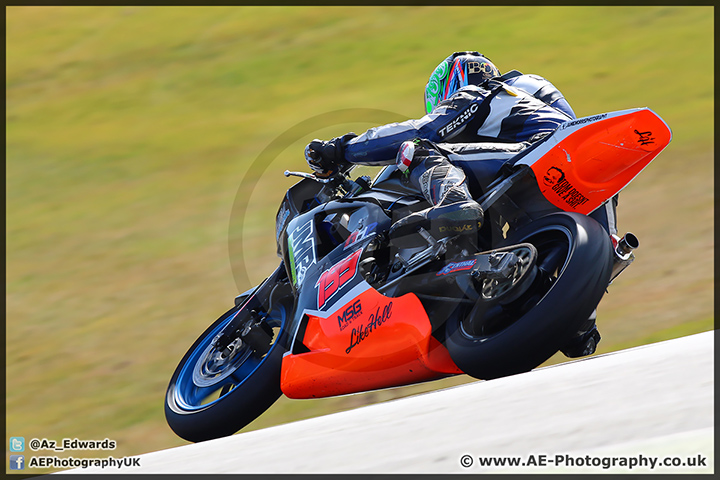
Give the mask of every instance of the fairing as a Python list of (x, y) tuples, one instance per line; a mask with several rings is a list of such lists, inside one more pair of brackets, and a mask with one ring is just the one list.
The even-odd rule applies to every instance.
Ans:
[(330, 396), (414, 383), (454, 374), (462, 373), (451, 360), (447, 351), (433, 336), (430, 322), (420, 301), (411, 293), (395, 298), (389, 298), (382, 295), (362, 280), (347, 301), (337, 302), (330, 310), (307, 315), (302, 344), (308, 351), (297, 353), (288, 352), (283, 358), (281, 380), (283, 394), (291, 398), (309, 398)]
[[(432, 325), (420, 300), (412, 293), (393, 298), (382, 295), (365, 280), (363, 265), (372, 260), (371, 242), (379, 232), (386, 231), (392, 222), (380, 206), (358, 197), (353, 201), (333, 201), (295, 216), (283, 228), (280, 239), (289, 277), (296, 292), (297, 304), (289, 330), (291, 336), (290, 347), (282, 362), (281, 389), (290, 398), (323, 397), (414, 383), (462, 372), (455, 366), (445, 348), (432, 335)], [(398, 201), (389, 196), (388, 201)]]
[(671, 141), (672, 134), (665, 122), (650, 109), (642, 108), (621, 111), (586, 117), (563, 124), (543, 143), (519, 160), (516, 165), (527, 164), (532, 168), (541, 192), (550, 203), (563, 210), (589, 214), (628, 185)]

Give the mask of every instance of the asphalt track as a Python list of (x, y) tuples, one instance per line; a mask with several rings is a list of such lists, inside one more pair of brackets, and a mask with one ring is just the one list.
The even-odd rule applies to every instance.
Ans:
[[(119, 473), (556, 473), (714, 473), (714, 331), (538, 369), (521, 375), (470, 384), (201, 443), (140, 455), (140, 467), (113, 471)], [(492, 458), (518, 458), (520, 466), (482, 466), (481, 462), (493, 462)], [(112, 469), (73, 469), (67, 473), (111, 473)], [(682, 466), (663, 466), (662, 461), (686, 464)]]

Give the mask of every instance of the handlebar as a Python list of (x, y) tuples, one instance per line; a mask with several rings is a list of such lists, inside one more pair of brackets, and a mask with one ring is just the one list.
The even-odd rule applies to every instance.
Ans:
[(326, 184), (331, 182), (332, 178), (323, 179), (316, 176), (315, 175), (302, 172), (296, 172), (285, 170), (284, 174), (286, 177), (293, 176), (309, 179), (322, 183)]
[(346, 170), (348, 171), (338, 173), (328, 178), (320, 178), (313, 174), (285, 170), (283, 174), (287, 177), (292, 176), (296, 176), (301, 178), (308, 179), (330, 186), (335, 192), (341, 187), (346, 192), (344, 196), (347, 197), (351, 197), (361, 192), (361, 191), (369, 189), (370, 177), (366, 176), (359, 177), (356, 181), (352, 181), (348, 176), (350, 169)]

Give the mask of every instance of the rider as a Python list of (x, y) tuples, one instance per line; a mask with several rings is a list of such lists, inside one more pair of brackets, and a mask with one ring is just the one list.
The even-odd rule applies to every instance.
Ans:
[[(358, 137), (352, 133), (324, 142), (316, 139), (306, 147), (306, 161), (319, 176), (331, 176), (339, 166), (350, 164), (385, 165), (395, 160), (399, 169), (409, 175), (411, 183), (421, 192), (432, 207), (404, 218), (393, 225), (389, 236), (399, 245), (420, 226), (439, 226), (447, 219), (460, 231), (474, 233), (483, 216), (482, 210), (469, 193), (464, 171), (450, 162), (433, 142), (453, 143), (460, 160), (469, 160), (490, 152), (496, 158), (515, 155), (530, 144), (555, 130), (561, 124), (576, 117), (563, 95), (549, 82), (537, 75), (524, 75), (514, 70), (501, 76), (496, 66), (486, 57), (475, 51), (465, 51), (451, 54), (435, 68), (425, 88), (425, 117), (373, 128)], [(416, 148), (409, 147), (398, 153), (402, 142), (415, 139), (427, 140), (417, 143)]]
[[(509, 158), (553, 132), (561, 124), (577, 117), (558, 89), (545, 79), (536, 75), (526, 75), (514, 70), (501, 75), (496, 66), (486, 57), (476, 51), (454, 52), (441, 62), (432, 73), (425, 88), (425, 117), (372, 128), (357, 137), (353, 132), (328, 141), (312, 140), (305, 149), (306, 161), (319, 177), (328, 177), (350, 164), (383, 165), (395, 163), (432, 206), (396, 221), (389, 232), (392, 242), (400, 244), (422, 227), (441, 237), (455, 232), (474, 233), (481, 224), (484, 212), (468, 191), (465, 173), (448, 159), (446, 153), (449, 147), (454, 154), (452, 159), (468, 161), (487, 158)], [(592, 354), (599, 339), (593, 315), (573, 343), (562, 351), (568, 356), (582, 356)], [(614, 229), (614, 215), (603, 224)], [(450, 224), (452, 229), (438, 227)]]

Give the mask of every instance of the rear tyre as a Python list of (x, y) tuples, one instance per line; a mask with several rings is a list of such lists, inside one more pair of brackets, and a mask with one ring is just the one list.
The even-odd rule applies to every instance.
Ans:
[(490, 379), (528, 371), (543, 363), (568, 342), (597, 307), (609, 282), (612, 262), (612, 245), (606, 232), (598, 222), (581, 214), (561, 212), (542, 217), (511, 234), (500, 246), (528, 243), (534, 244), (538, 255), (534, 270), (535, 277), (527, 291), (510, 303), (480, 299), (484, 304), (476, 305), (468, 317), (454, 316), (446, 324), (446, 345), (453, 361), (466, 373), (479, 379)]

